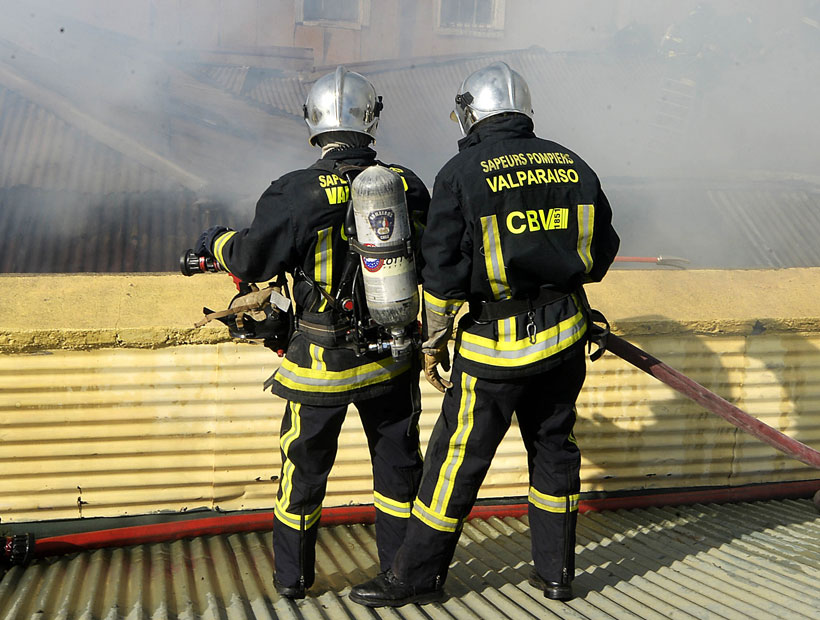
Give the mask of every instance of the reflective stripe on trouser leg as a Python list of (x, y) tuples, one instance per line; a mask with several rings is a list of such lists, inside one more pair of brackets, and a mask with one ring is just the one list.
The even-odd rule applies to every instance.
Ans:
[(522, 437), (527, 450), (530, 469), (530, 486), (528, 496), (532, 551), (535, 567), (543, 579), (569, 584), (574, 574), (574, 551), (580, 483), (580, 451), (573, 435), (575, 419), (575, 402), (585, 378), (585, 358), (581, 350), (556, 368), (531, 378), (518, 404), (517, 416)]
[(509, 427), (513, 409), (513, 401), (496, 394), (492, 384), (464, 373), (456, 357), (451, 379), (455, 385), (444, 396), (442, 411), (429, 442), (424, 465), (424, 473), (405, 542), (397, 553), (393, 570), (399, 577), (416, 585), (427, 585), (444, 579), (460, 533), (462, 522), (474, 504), (478, 490), (486, 474), (499, 443)]
[(295, 586), (303, 576), (305, 586), (310, 587), (314, 580), (315, 542), (328, 475), (336, 456), (338, 436), (345, 416), (347, 406), (322, 407), (289, 402), (283, 417), (280, 435), (280, 450), (282, 462), (280, 484), (274, 508), (274, 524), (273, 541), (275, 566), (277, 580), (285, 586)]
[(356, 406), (366, 435), (372, 463), (374, 486), (374, 505), (376, 509), (376, 536), (380, 567), (383, 572), (391, 567), (395, 553), (404, 539), (413, 503), (421, 476), (422, 462), (419, 445), (418, 424), (408, 428), (412, 413), (411, 382), (418, 382), (418, 374), (405, 373), (406, 379), (397, 380), (388, 393), (380, 397), (357, 402)]

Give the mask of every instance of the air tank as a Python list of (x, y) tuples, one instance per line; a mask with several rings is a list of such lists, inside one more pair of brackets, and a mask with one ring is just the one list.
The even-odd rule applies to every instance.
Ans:
[[(417, 319), (419, 308), (418, 284), (411, 243), (411, 228), (405, 196), (404, 181), (397, 173), (384, 166), (377, 165), (366, 168), (354, 180), (351, 187), (351, 195), (357, 239), (362, 248), (362, 274), (367, 306), (374, 321), (386, 328), (397, 338), (404, 332), (404, 327)], [(387, 257), (367, 256), (367, 247), (383, 251), (392, 250)]]

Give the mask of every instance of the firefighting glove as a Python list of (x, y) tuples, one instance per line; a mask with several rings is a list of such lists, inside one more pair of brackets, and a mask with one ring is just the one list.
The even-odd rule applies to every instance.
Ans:
[(441, 349), (424, 352), (424, 369), (425, 377), (429, 383), (441, 393), (445, 393), (447, 389), (452, 388), (452, 383), (441, 377), (438, 368), (439, 364), (445, 372), (450, 370), (450, 365), (449, 352), (446, 345)]
[(214, 257), (212, 251), (214, 240), (221, 234), (230, 230), (229, 228), (222, 226), (212, 226), (201, 234), (194, 248), (194, 253), (198, 256)]
[(425, 377), (429, 383), (439, 391), (443, 393), (452, 386), (451, 382), (441, 377), (438, 368), (439, 364), (445, 372), (450, 370), (450, 359), (447, 344), (452, 334), (454, 319), (453, 315), (443, 315), (433, 311), (429, 307), (425, 307), (423, 327), (423, 336), (422, 351), (424, 355), (423, 366)]

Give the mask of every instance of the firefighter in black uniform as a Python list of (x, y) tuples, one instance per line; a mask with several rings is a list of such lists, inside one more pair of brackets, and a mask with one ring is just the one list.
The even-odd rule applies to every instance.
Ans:
[[(382, 105), (370, 81), (341, 67), (316, 81), (304, 106), (310, 144), (322, 147), (322, 158), (308, 168), (288, 173), (272, 183), (259, 200), (251, 227), (238, 231), (216, 226), (202, 234), (196, 253), (213, 257), (228, 271), (243, 282), (265, 282), (284, 272), (292, 274), (296, 326), (280, 368), (266, 383), (274, 393), (288, 400), (280, 432), (282, 471), (274, 513), (275, 587), (282, 597), (303, 598), (314, 580), (315, 542), (328, 475), (335, 460), (338, 436), (350, 402), (356, 405), (367, 439), (372, 462), (378, 552), (382, 570), (388, 568), (404, 535), (421, 474), (422, 463), (413, 395), (418, 392), (418, 366), (407, 359), (394, 359), (389, 350), (363, 351), (361, 342), (349, 342), (351, 323), (340, 300), (354, 298), (346, 265), (348, 246), (345, 223), (353, 174), (370, 165), (381, 164), (370, 147)], [(418, 230), (424, 225), (430, 195), (421, 180), (404, 166), (388, 165), (403, 178), (409, 213)]]
[[(390, 570), (352, 589), (350, 599), (368, 606), (396, 606), (438, 598), (462, 528), (498, 446), (516, 414), (528, 456), (529, 474), (528, 502), (534, 564), (529, 581), (552, 599), (566, 600), (572, 597), (575, 529), (580, 485), (580, 452), (573, 433), (576, 399), (585, 378), (585, 344), (591, 324), (582, 284), (602, 279), (616, 255), (620, 240), (611, 225), (611, 209), (594, 171), (572, 150), (534, 135), (529, 89), (522, 76), (500, 61), (469, 75), (458, 92), (453, 118), (459, 121), (465, 137), (459, 142), (459, 152), (437, 174), (422, 251), (425, 261), (423, 284), (426, 329), (423, 347), (427, 380), (445, 394), (440, 416), (428, 445), (423, 476), (406, 537)], [(457, 311), (467, 301), (470, 310), (458, 323), (451, 381), (441, 378), (438, 367), (449, 369), (448, 343)]]

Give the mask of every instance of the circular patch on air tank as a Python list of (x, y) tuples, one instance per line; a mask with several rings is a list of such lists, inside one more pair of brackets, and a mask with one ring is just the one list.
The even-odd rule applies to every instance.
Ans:
[[(383, 259), (375, 258), (369, 258), (363, 256), (362, 259), (363, 265), (367, 271), (372, 273), (376, 272), (380, 270), (383, 264)], [(374, 247), (374, 244), (365, 244), (366, 247)]]

